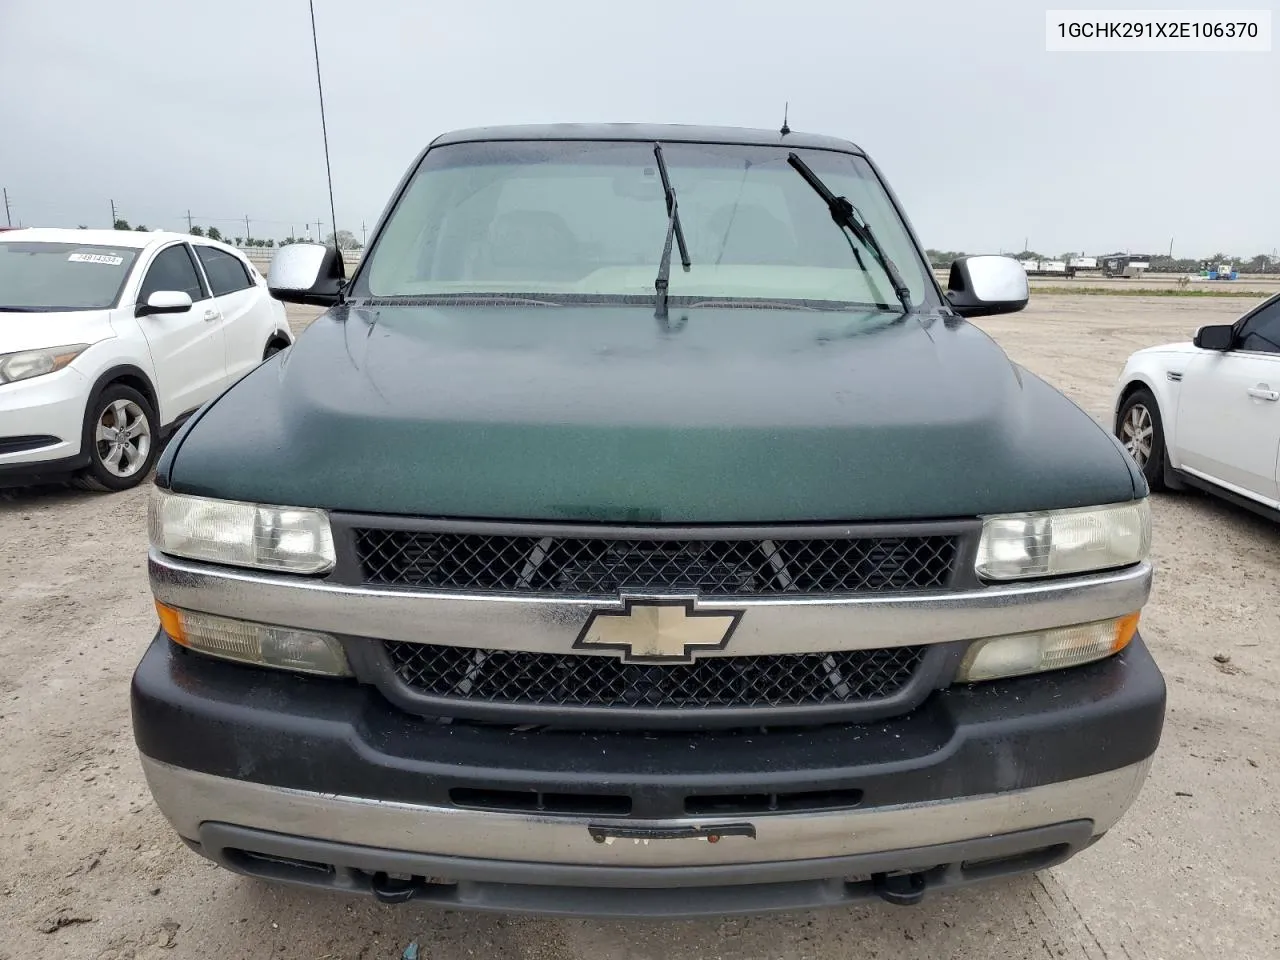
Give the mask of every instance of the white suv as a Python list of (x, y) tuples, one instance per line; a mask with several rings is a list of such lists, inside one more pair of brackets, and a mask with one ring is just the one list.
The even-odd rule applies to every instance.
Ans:
[(172, 233), (69, 229), (21, 229), (0, 233), (0, 487), (69, 477), (81, 487), (123, 491), (147, 477), (164, 438), (195, 411), (268, 357), (293, 343), (283, 305), (269, 295), (263, 276), (235, 249), (209, 239)]

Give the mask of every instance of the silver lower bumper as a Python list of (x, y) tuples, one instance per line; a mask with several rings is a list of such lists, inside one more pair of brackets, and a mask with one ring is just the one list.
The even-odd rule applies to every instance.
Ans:
[[(669, 868), (781, 863), (855, 856), (961, 842), (1074, 821), (1092, 821), (1094, 836), (1105, 833), (1127, 810), (1145, 780), (1150, 761), (1084, 778), (1023, 790), (944, 801), (825, 813), (648, 821), (493, 813), (298, 791), (206, 775), (142, 757), (143, 768), (157, 805), (182, 836), (198, 842), (204, 824), (217, 824), (360, 847), (484, 861), (614, 868)], [(713, 844), (704, 839), (622, 840), (602, 843), (592, 838), (588, 826), (664, 828), (739, 824), (750, 818), (756, 837), (725, 836)]]

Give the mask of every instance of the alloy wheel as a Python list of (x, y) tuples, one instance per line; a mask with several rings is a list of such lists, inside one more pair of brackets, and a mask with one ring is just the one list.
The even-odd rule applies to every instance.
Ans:
[(104, 468), (113, 475), (122, 479), (133, 476), (147, 463), (152, 443), (151, 426), (142, 408), (131, 400), (119, 399), (108, 404), (100, 414), (95, 432), (97, 455)]
[(1123, 445), (1140, 467), (1145, 467), (1152, 453), (1154, 438), (1154, 427), (1150, 411), (1143, 404), (1135, 404), (1129, 410), (1122, 425), (1121, 436)]

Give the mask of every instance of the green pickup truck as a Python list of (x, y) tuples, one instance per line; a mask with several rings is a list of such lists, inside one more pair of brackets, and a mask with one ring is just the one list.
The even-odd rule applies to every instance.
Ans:
[(1152, 580), (1147, 481), (1106, 428), (1008, 356), (966, 318), (1021, 310), (1029, 296), (1023, 268), (1003, 256), (962, 257), (941, 289), (895, 196), (864, 151), (843, 140), (797, 133), (685, 126), (555, 125), (477, 129), (441, 135), (412, 162), (349, 278), (336, 249), (297, 243), (278, 252), (268, 282), (277, 299), (329, 307), (297, 340), (201, 409), (171, 441), (158, 465), (150, 511), (150, 574), (160, 625), (132, 680), (133, 726), (145, 773), (158, 806), (191, 849), (234, 871), (268, 880), (455, 908), (575, 915), (687, 916), (804, 908), (872, 897), (912, 905), (929, 892), (1050, 867), (1094, 844), (1125, 813), (1143, 784), (1163, 727), (1165, 683), (1136, 629)]

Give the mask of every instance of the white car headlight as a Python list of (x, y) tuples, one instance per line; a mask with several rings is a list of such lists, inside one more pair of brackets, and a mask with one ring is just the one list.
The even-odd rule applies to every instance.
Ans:
[(149, 505), (149, 525), (151, 545), (164, 554), (215, 563), (301, 574), (327, 573), (335, 565), (335, 552), (328, 514), (323, 510), (228, 501), (170, 493), (157, 487)]
[(51, 373), (61, 369), (70, 363), (90, 345), (87, 344), (75, 344), (64, 346), (18, 352), (0, 355), (0, 384), (5, 384)]
[(1150, 549), (1151, 525), (1149, 505), (1146, 499), (1125, 503), (1094, 507), (985, 517), (976, 560), (976, 571), (981, 578), (989, 580), (1011, 580), (1082, 573), (1124, 566), (1145, 560)]

